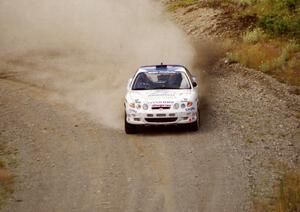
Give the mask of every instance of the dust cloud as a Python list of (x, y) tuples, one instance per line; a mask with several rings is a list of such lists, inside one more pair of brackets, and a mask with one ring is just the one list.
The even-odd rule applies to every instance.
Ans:
[(194, 50), (181, 30), (166, 18), (161, 5), (155, 1), (147, 0), (85, 0), (0, 0), (0, 74), (13, 74), (14, 78), (41, 88), (52, 91), (56, 95), (51, 95), (52, 99), (70, 104), (79, 110), (86, 112), (90, 117), (111, 128), (120, 129), (123, 124), (123, 102), (127, 81), (140, 65), (163, 63), (179, 63), (189, 66), (193, 64)]

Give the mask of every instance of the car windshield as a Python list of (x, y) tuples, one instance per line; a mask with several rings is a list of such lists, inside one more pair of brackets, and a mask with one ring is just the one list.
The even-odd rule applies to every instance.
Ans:
[(190, 83), (189, 82), (186, 76), (187, 75), (182, 72), (142, 72), (137, 75), (137, 76), (133, 84), (132, 90), (145, 90), (164, 89), (191, 89)]

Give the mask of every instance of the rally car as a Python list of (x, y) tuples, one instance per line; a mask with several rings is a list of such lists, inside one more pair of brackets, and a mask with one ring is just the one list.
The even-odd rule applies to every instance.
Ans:
[(195, 77), (191, 75), (187, 68), (181, 65), (168, 65), (160, 64), (162, 65), (143, 66), (138, 69), (133, 78), (129, 79), (127, 87), (127, 92), (124, 103), (125, 107), (125, 132), (128, 134), (132, 134), (137, 132), (137, 128), (142, 125), (173, 125), (188, 124), (191, 130), (197, 131), (199, 129), (200, 121), (198, 86)]

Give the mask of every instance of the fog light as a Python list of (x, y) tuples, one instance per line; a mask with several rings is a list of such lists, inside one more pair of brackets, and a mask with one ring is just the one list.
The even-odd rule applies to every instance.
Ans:
[(178, 109), (179, 108), (179, 104), (177, 103), (174, 104), (174, 109)]
[(147, 104), (143, 104), (143, 108), (144, 110), (148, 110), (148, 105)]

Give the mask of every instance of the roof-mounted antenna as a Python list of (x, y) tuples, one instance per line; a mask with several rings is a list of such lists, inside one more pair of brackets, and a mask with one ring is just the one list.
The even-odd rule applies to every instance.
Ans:
[(162, 62), (161, 64), (156, 66), (156, 69), (166, 69), (167, 67), (167, 65), (164, 65)]

